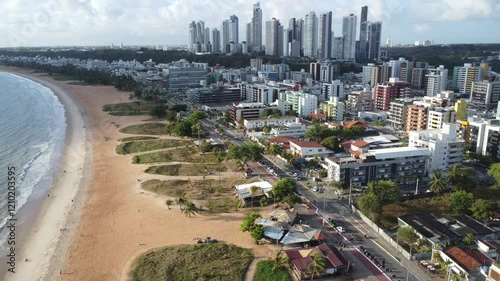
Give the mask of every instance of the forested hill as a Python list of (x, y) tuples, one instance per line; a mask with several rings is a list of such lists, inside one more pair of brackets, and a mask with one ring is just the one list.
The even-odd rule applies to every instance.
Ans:
[(435, 66), (442, 65), (449, 69), (453, 69), (454, 66), (460, 66), (466, 63), (479, 62), (486, 61), (490, 57), (496, 57), (496, 59), (490, 60), (488, 62), (492, 68), (493, 71), (500, 73), (500, 61), (498, 58), (500, 51), (500, 44), (456, 44), (452, 45), (438, 45), (423, 47), (402, 47), (382, 48), (388, 52), (388, 57), (392, 59), (397, 59), (401, 57), (411, 60), (428, 62), (430, 64)]

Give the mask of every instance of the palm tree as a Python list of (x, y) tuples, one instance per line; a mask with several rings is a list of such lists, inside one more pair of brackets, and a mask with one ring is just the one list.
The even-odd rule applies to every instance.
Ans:
[(224, 153), (220, 152), (219, 152), (217, 153), (216, 154), (216, 161), (217, 161), (219, 165), (218, 174), (219, 174), (218, 177), (218, 181), (220, 182), (221, 163), (226, 160), (226, 155)]
[(251, 195), (251, 207), (253, 207), (253, 202), (255, 195), (254, 195), (259, 189), (259, 187), (255, 186), (251, 186), (250, 189), (252, 194)]
[(288, 257), (283, 254), (281, 251), (277, 253), (275, 259), (273, 260), (273, 264), (272, 271), (275, 272), (283, 268), (288, 262)]
[(183, 215), (184, 213), (187, 217), (191, 217), (191, 215), (197, 216), (196, 215), (199, 210), (195, 205), (195, 204), (189, 201), (186, 201), (185, 207), (183, 211)]
[(463, 175), (461, 169), (460, 171), (460, 167), (458, 165), (454, 165), (449, 169), (448, 174), (446, 180), (448, 183), (454, 185), (458, 183), (463, 179)]
[(445, 183), (440, 172), (438, 171), (434, 173), (433, 176), (432, 180), (430, 182), (430, 190), (438, 194), (442, 193), (444, 191), (445, 187)]
[(186, 205), (188, 201), (187, 202), (186, 196), (185, 198), (186, 193), (182, 193), (177, 200), (177, 204), (179, 205), (181, 212), (182, 210), (182, 205)]
[(169, 200), (165, 200), (167, 201), (165, 202), (167, 206), (167, 207), (170, 211), (170, 207), (173, 203), (173, 200), (167, 199)]
[(316, 273), (317, 276), (324, 274), (325, 270), (325, 263), (323, 255), (320, 253), (315, 253), (313, 259), (313, 261), (309, 264), (308, 269), (311, 273), (311, 280), (313, 280)]
[(279, 146), (276, 144), (274, 143), (269, 146), (268, 150), (271, 155), (273, 155), (273, 160), (275, 160), (275, 157), (276, 155), (279, 151)]

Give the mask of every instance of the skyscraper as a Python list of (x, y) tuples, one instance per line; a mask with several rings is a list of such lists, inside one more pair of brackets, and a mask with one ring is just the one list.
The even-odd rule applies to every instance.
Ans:
[(239, 30), (238, 17), (235, 15), (231, 15), (229, 21), (229, 41), (232, 42), (237, 45), (239, 42)]
[(350, 60), (355, 60), (356, 42), (356, 26), (357, 18), (354, 14), (350, 14), (350, 15), (343, 18), (343, 26), (342, 30), (343, 40), (344, 45), (343, 46), (343, 58)]
[(195, 46), (197, 42), (196, 37), (197, 39), (197, 26), (195, 21), (192, 21), (189, 25), (189, 50), (194, 51), (192, 52), (196, 51), (196, 47)]
[(343, 41), (343, 37), (334, 37), (332, 41), (332, 57), (336, 59), (342, 59), (343, 57), (343, 45), (344, 45)]
[(275, 56), (279, 56), (283, 54), (283, 28), (280, 23), (275, 17), (270, 21), (266, 21), (266, 46), (265, 51), (266, 55)]
[(213, 52), (220, 52), (220, 31), (218, 29), (214, 28), (212, 31), (212, 46)]
[(319, 20), (319, 45), (318, 47), (319, 51), (318, 58), (322, 59), (326, 59), (331, 57), (332, 45), (332, 11), (320, 15)]
[(221, 29), (221, 39), (222, 37), (221, 44), (221, 51), (222, 53), (226, 53), (229, 52), (229, 45), (230, 41), (229, 36), (229, 20), (225, 20), (222, 22)]
[(205, 39), (204, 33), (205, 35), (205, 29), (204, 22), (200, 20), (197, 24), (197, 43), (203, 44), (204, 42), (205, 44), (204, 37)]
[(262, 49), (262, 11), (260, 8), (260, 2), (259, 2), (253, 5), (253, 15), (251, 25), (251, 37), (250, 35), (251, 42), (249, 42), (249, 44), (255, 52), (260, 52)]
[(369, 59), (376, 60), (380, 60), (381, 35), (382, 31), (382, 22), (368, 22), (369, 24), (367, 25), (368, 33), (367, 40), (368, 38), (367, 58)]
[(360, 28), (360, 32), (359, 43), (357, 52), (356, 57), (358, 59), (365, 59), (367, 58), (368, 46), (368, 22), (367, 20), (368, 8), (367, 6), (363, 6), (361, 10)]
[(252, 22), (248, 22), (246, 26), (246, 40), (249, 51), (252, 51), (253, 47), (252, 38)]
[(310, 13), (306, 15), (304, 25), (304, 43), (303, 41), (304, 56), (313, 58), (317, 58), (318, 30), (318, 19), (314, 12), (310, 12)]

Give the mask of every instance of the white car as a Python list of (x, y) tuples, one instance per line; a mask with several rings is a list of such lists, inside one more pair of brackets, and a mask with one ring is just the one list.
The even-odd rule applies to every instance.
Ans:
[(319, 188), (316, 186), (315, 185), (312, 189), (312, 191), (317, 192), (319, 191)]
[(339, 233), (344, 233), (345, 231), (345, 230), (342, 226), (339, 226), (337, 227), (336, 228)]

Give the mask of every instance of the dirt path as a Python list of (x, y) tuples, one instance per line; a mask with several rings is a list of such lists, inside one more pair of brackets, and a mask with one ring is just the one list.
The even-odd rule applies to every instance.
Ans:
[(249, 266), (245, 275), (244, 281), (252, 281), (255, 273), (256, 268), (256, 264), (260, 261), (263, 260), (267, 260), (267, 258), (259, 257), (256, 258), (255, 257)]

